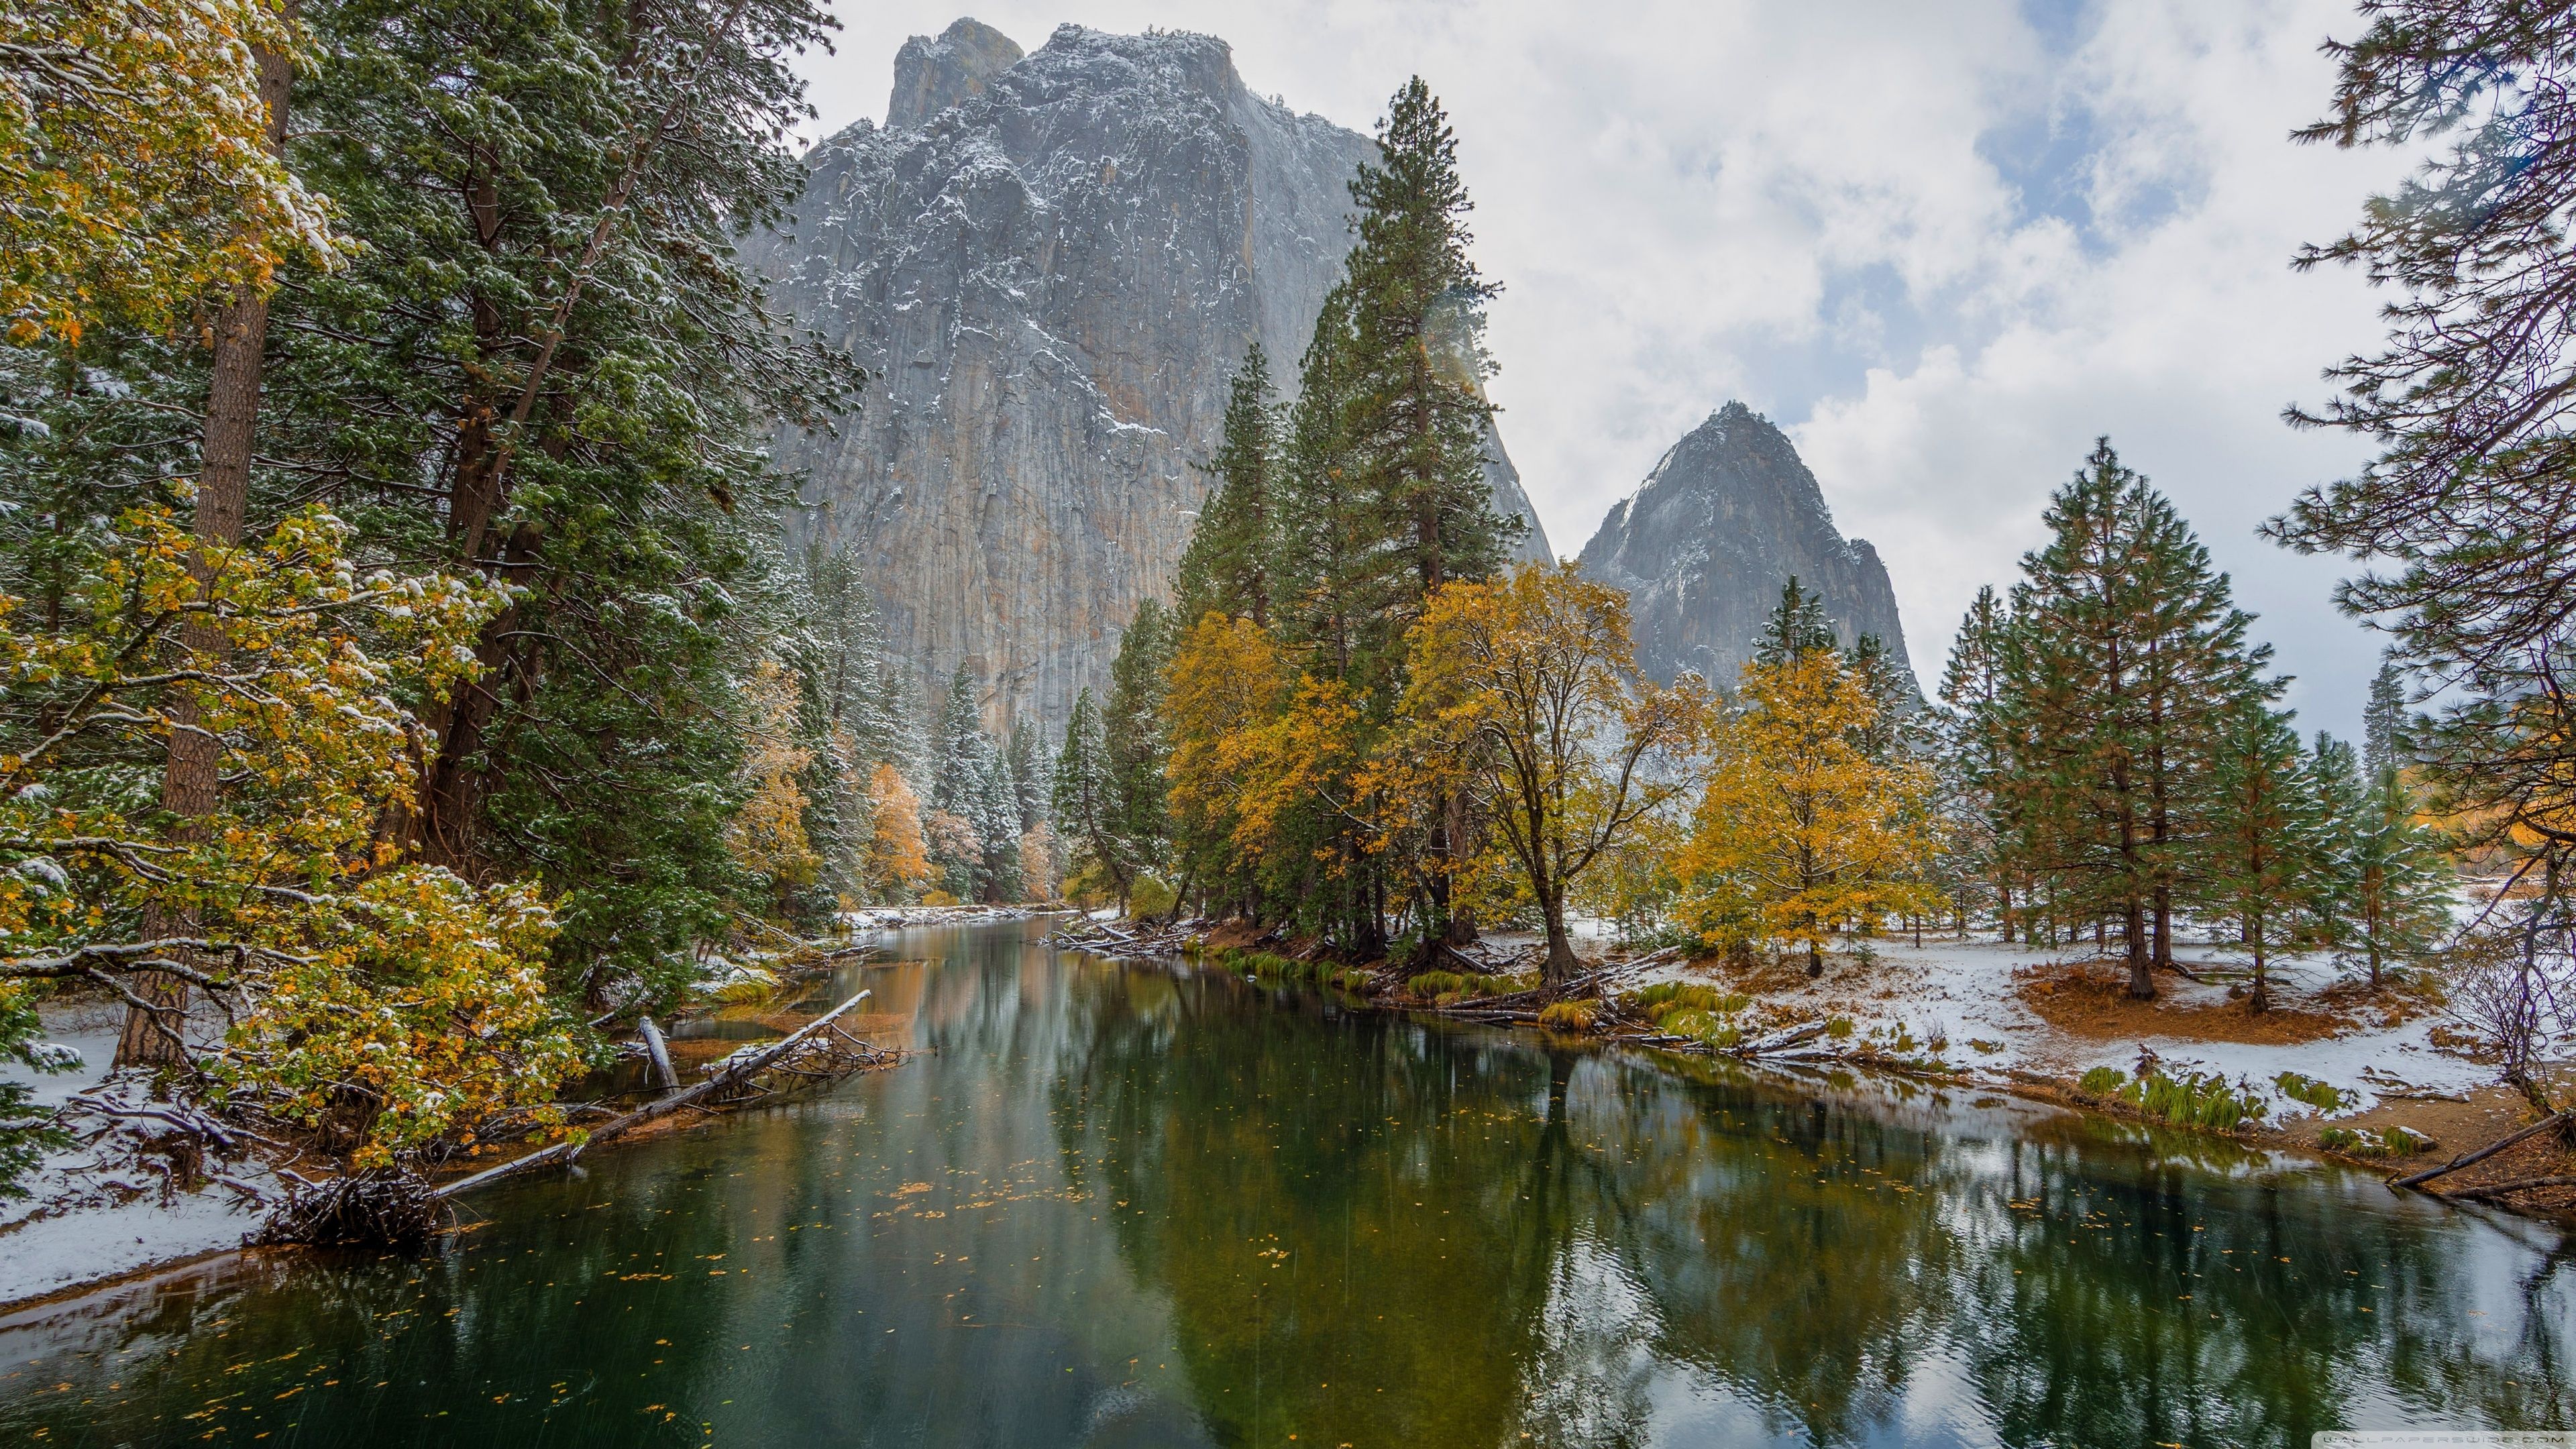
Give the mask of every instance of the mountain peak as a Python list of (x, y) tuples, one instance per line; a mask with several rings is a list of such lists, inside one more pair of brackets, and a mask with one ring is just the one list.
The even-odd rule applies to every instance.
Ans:
[(934, 115), (984, 92), (994, 78), (1025, 57), (1020, 47), (1000, 31), (975, 19), (960, 17), (936, 38), (913, 36), (900, 48), (895, 61), (894, 80), (886, 124), (890, 128), (916, 128)]
[(1587, 575), (1629, 591), (1641, 665), (1666, 681), (1689, 669), (1720, 685), (1732, 685), (1789, 577), (1819, 596), (1845, 645), (1874, 634), (1909, 671), (1892, 588), (1876, 552), (1864, 540), (1845, 540), (1835, 527), (1818, 483), (1784, 432), (1740, 401), (1729, 401), (1668, 449), (1634, 494), (1613, 507), (1580, 556)]

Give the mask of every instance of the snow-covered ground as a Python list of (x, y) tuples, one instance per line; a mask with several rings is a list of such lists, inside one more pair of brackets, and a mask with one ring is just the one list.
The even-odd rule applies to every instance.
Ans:
[[(2207, 1012), (2243, 1013), (2225, 985), (2158, 973), (2159, 1009), (2174, 1012), (2173, 1029), (2113, 1035), (2063, 1029), (2042, 1017), (2017, 989), (2016, 971), (2032, 968), (2049, 977), (2089, 964), (2106, 974), (2113, 965), (2093, 962), (2093, 953), (1928, 937), (1919, 949), (1905, 940), (1872, 940), (1870, 961), (1835, 954), (1823, 979), (1808, 983), (1793, 973), (1769, 972), (1755, 992), (1758, 1004), (1807, 1016), (1849, 1016), (1856, 1027), (1840, 1048), (1945, 1062), (1968, 1080), (2010, 1084), (2014, 1071), (2069, 1080), (2098, 1065), (2133, 1071), (2143, 1049), (2153, 1051), (2169, 1074), (2209, 1070), (2246, 1083), (2270, 1100), (2272, 1121), (2315, 1111), (2281, 1093), (2274, 1079), (2291, 1071), (2357, 1095), (2354, 1110), (2366, 1109), (2393, 1092), (2460, 1094), (2493, 1081), (2495, 1068), (2440, 1051), (2430, 1035), (2447, 1020), (2436, 1011), (2417, 1010), (2394, 1025), (2383, 1024), (2390, 1013), (2342, 999), (2322, 1003), (2316, 995), (2342, 978), (2334, 966), (2318, 958), (2293, 958), (2270, 963), (2273, 1003), (2285, 1012), (2332, 1011), (2352, 1024), (2333, 1035), (2306, 1041), (2256, 1043), (2210, 1039), (2193, 1028), (2208, 1024)], [(1733, 977), (1687, 966), (1653, 966), (1622, 985), (1625, 990), (1669, 979), (1743, 988)], [(2217, 949), (2177, 947), (2178, 959), (2232, 970), (2243, 964)], [(1908, 1051), (1890, 1046), (1901, 1039), (1914, 1043)]]
[[(235, 1247), (261, 1222), (264, 1212), (233, 1187), (217, 1181), (198, 1191), (164, 1195), (158, 1175), (139, 1169), (114, 1136), (51, 1153), (24, 1180), (30, 1196), (0, 1201), (0, 1304), (16, 1302), (163, 1263)], [(40, 1107), (55, 1108), (102, 1085), (114, 1052), (123, 1007), (101, 1001), (45, 1011), (48, 1039), (79, 1051), (82, 1065), (62, 1074), (35, 1074), (13, 1063), (0, 1066), (0, 1079), (27, 1083)], [(216, 1166), (224, 1177), (271, 1198), (281, 1186), (254, 1158)]]

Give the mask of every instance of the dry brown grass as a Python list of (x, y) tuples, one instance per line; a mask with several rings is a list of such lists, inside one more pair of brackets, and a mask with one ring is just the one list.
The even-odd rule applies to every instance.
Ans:
[(2126, 971), (2091, 965), (2024, 967), (2014, 971), (2013, 995), (2058, 1031), (2094, 1041), (2164, 1037), (2263, 1045), (2289, 1045), (2328, 1038), (2354, 1028), (2358, 1023), (2347, 1012), (2281, 1004), (2257, 1014), (2239, 1000), (2221, 1004), (2179, 1003), (2164, 997), (2142, 1002), (2128, 997)]

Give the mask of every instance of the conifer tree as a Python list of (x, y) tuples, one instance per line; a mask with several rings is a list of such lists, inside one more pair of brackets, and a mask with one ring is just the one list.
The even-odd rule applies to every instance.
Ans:
[(2218, 720), (2213, 749), (2205, 899), (2223, 919), (2233, 920), (2253, 962), (2253, 978), (2248, 1007), (2258, 1013), (2269, 1010), (2268, 967), (2272, 954), (2287, 941), (2298, 918), (2314, 906), (2328, 880), (2322, 810), (2303, 752), (2285, 713), (2272, 709), (2259, 693), (2238, 694)]
[(1257, 626), (1268, 627), (1274, 586), (1272, 576), (1278, 549), (1281, 450), (1279, 413), (1269, 396), (1271, 386), (1266, 355), (1257, 340), (1250, 346), (1232, 381), (1220, 448), (1208, 468), (1215, 480), (1179, 565), (1176, 592), (1180, 627), (1191, 628), (1208, 611), (1250, 618)]
[(1999, 931), (2006, 944), (2014, 940), (2019, 826), (2017, 804), (2021, 763), (2014, 749), (2003, 652), (2013, 644), (2013, 621), (1991, 586), (1983, 586), (1963, 618), (1941, 683), (1940, 759), (1945, 780), (1963, 825), (1957, 837), (1964, 853), (1963, 874), (1972, 875), (1995, 909)]
[(1494, 410), (1480, 386), (1491, 364), (1482, 347), (1483, 307), (1499, 289), (1483, 279), (1467, 252), (1472, 239), (1463, 219), (1473, 207), (1456, 168), (1456, 139), (1439, 104), (1416, 76), (1398, 91), (1378, 129), (1378, 164), (1363, 163), (1351, 185), (1357, 242), (1346, 264), (1352, 303), (1350, 386), (1342, 441), (1385, 548), (1381, 563), (1411, 576), (1382, 583), (1408, 622), (1428, 595), (1450, 579), (1487, 577), (1507, 556), (1507, 523), (1493, 514), (1482, 443)]
[(2408, 716), (2407, 692), (2402, 672), (2394, 659), (2384, 657), (2371, 683), (2365, 709), (2361, 767), (2365, 778), (2375, 781), (2383, 771), (2394, 768), (2400, 763), (2405, 746), (2404, 738)]
[(1756, 642), (1755, 661), (1767, 665), (1799, 662), (1812, 653), (1837, 648), (1838, 639), (1824, 612), (1821, 596), (1804, 590), (1794, 574), (1785, 581), (1780, 600), (1768, 618), (1763, 632)]
[(1078, 870), (1095, 869), (1123, 901), (1133, 883), (1126, 850), (1117, 838), (1110, 763), (1100, 710), (1087, 686), (1079, 692), (1068, 720), (1064, 742), (1055, 759), (1051, 805), (1056, 824), (1074, 854)]
[(1112, 667), (1112, 689), (1101, 720), (1105, 745), (1108, 838), (1126, 855), (1118, 876), (1126, 882), (1161, 865), (1169, 832), (1165, 805), (1167, 748), (1164, 715), (1166, 681), (1176, 642), (1171, 614), (1158, 600), (1144, 600), (1124, 634)]
[(978, 827), (985, 810), (987, 771), (981, 747), (983, 738), (974, 682), (963, 662), (953, 672), (933, 734), (932, 791), (925, 826), (932, 861), (942, 872), (944, 889), (965, 902), (983, 898), (987, 846)]
[(1052, 777), (1052, 762), (1042, 736), (1025, 721), (1015, 721), (1010, 731), (1007, 758), (1019, 831), (1024, 832), (1038, 828), (1048, 817), (1048, 800)]
[(2197, 880), (2195, 862), (2212, 746), (2222, 713), (2250, 694), (2269, 700), (2280, 688), (2259, 675), (2270, 650), (2245, 644), (2250, 617), (2232, 605), (2228, 582), (2166, 499), (2120, 461), (2104, 438), (2075, 478), (2057, 492), (2045, 517), (2053, 540), (2023, 560), (2025, 578), (2013, 591), (2016, 645), (2005, 652), (2008, 706), (2026, 780), (2025, 803), (2036, 863), (2081, 918), (2111, 918), (2121, 929), (2134, 997), (2154, 996), (2153, 965), (2170, 960), (2171, 918)]

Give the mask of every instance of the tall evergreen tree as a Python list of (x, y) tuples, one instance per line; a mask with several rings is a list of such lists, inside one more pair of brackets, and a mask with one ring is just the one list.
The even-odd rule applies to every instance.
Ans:
[(1052, 779), (1052, 762), (1046, 744), (1038, 732), (1025, 721), (1015, 721), (1010, 731), (1007, 760), (1015, 804), (1018, 829), (1023, 832), (1035, 829), (1048, 820), (1049, 795)]
[(1075, 856), (1078, 870), (1096, 870), (1123, 900), (1132, 884), (1125, 847), (1117, 837), (1110, 762), (1101, 713), (1088, 687), (1079, 692), (1068, 720), (1064, 742), (1055, 759), (1051, 803), (1055, 822)]
[(1780, 597), (1756, 642), (1755, 661), (1767, 665), (1799, 662), (1812, 653), (1836, 649), (1838, 638), (1824, 612), (1821, 596), (1804, 590), (1794, 574), (1786, 580)]
[(250, 500), (254, 515), (318, 497), (355, 525), (378, 557), (434, 560), (511, 584), (515, 602), (477, 640), (483, 677), (426, 718), (431, 738), (407, 843), (472, 878), (535, 875), (558, 901), (557, 963), (597, 995), (622, 974), (673, 990), (692, 968), (686, 945), (724, 927), (733, 866), (723, 847), (742, 730), (717, 712), (779, 622), (742, 609), (785, 491), (767, 461), (776, 427), (845, 411), (858, 378), (846, 358), (797, 338), (733, 254), (738, 237), (777, 218), (805, 179), (788, 139), (805, 110), (789, 57), (825, 36), (831, 19), (808, 0), (722, 0), (497, 7), (472, 0), (330, 0), (301, 7), (317, 63), (296, 76), (288, 161), (363, 247), (338, 271), (289, 271), (273, 301)]
[(2008, 611), (1991, 586), (1983, 586), (1961, 621), (1940, 688), (1942, 706), (1940, 759), (1946, 788), (1962, 818), (1961, 841), (1967, 857), (1963, 867), (1993, 904), (2002, 940), (2012, 942), (2016, 931), (2015, 890), (2019, 878), (2018, 756), (2015, 751), (2004, 653), (2015, 639)]
[(975, 683), (963, 662), (952, 674), (934, 729), (928, 842), (931, 861), (943, 873), (943, 888), (963, 900), (980, 900), (985, 893), (988, 846), (979, 828), (985, 813), (988, 773)]
[(1266, 354), (1256, 340), (1233, 378), (1220, 446), (1208, 469), (1215, 481), (1179, 565), (1176, 592), (1180, 626), (1186, 629), (1209, 611), (1250, 618), (1261, 627), (1269, 625), (1278, 549), (1281, 453), (1279, 412), (1270, 398), (1271, 385)]
[(2248, 696), (2271, 699), (2280, 688), (2259, 674), (2270, 650), (2245, 644), (2250, 616), (2232, 606), (2228, 583), (2168, 501), (2118, 459), (2105, 438), (2073, 480), (2059, 490), (2045, 516), (2052, 542), (2025, 558), (2011, 608), (2017, 640), (2004, 654), (2016, 752), (2026, 762), (2025, 827), (2056, 894), (2089, 918), (2111, 917), (2121, 929), (2134, 997), (2154, 996), (2153, 965), (2170, 961), (2172, 915), (2194, 885), (2210, 753), (2223, 713)]
[(2272, 709), (2258, 693), (2237, 695), (2220, 717), (2212, 744), (2205, 898), (2221, 918), (2234, 920), (2254, 966), (2249, 1008), (2258, 1013), (2270, 1009), (2268, 962), (2290, 935), (2296, 921), (2312, 907), (2331, 867), (2324, 853), (2322, 809), (2297, 738), (2285, 713)]
[(1378, 164), (1363, 163), (1351, 185), (1357, 242), (1346, 263), (1352, 306), (1350, 389), (1342, 441), (1385, 546), (1379, 563), (1410, 575), (1409, 581), (1383, 583), (1406, 621), (1420, 612), (1421, 600), (1451, 578), (1483, 578), (1506, 557), (1510, 524), (1494, 515), (1485, 474), (1484, 437), (1494, 410), (1481, 391), (1490, 363), (1482, 345), (1483, 307), (1500, 289), (1483, 279), (1467, 252), (1472, 239), (1463, 219), (1473, 207), (1456, 167), (1456, 141), (1443, 110), (1418, 76), (1397, 92), (1378, 128)]
[(1169, 832), (1165, 810), (1167, 745), (1164, 718), (1165, 683), (1177, 640), (1171, 614), (1158, 600), (1146, 599), (1122, 636), (1120, 648), (1112, 663), (1112, 687), (1102, 718), (1105, 748), (1109, 835), (1125, 854), (1123, 879), (1159, 868)]
[(2408, 713), (2407, 692), (2402, 672), (2394, 659), (2384, 658), (2370, 685), (2364, 716), (2364, 735), (2361, 764), (2365, 777), (2374, 780), (2384, 771), (2401, 764)]

